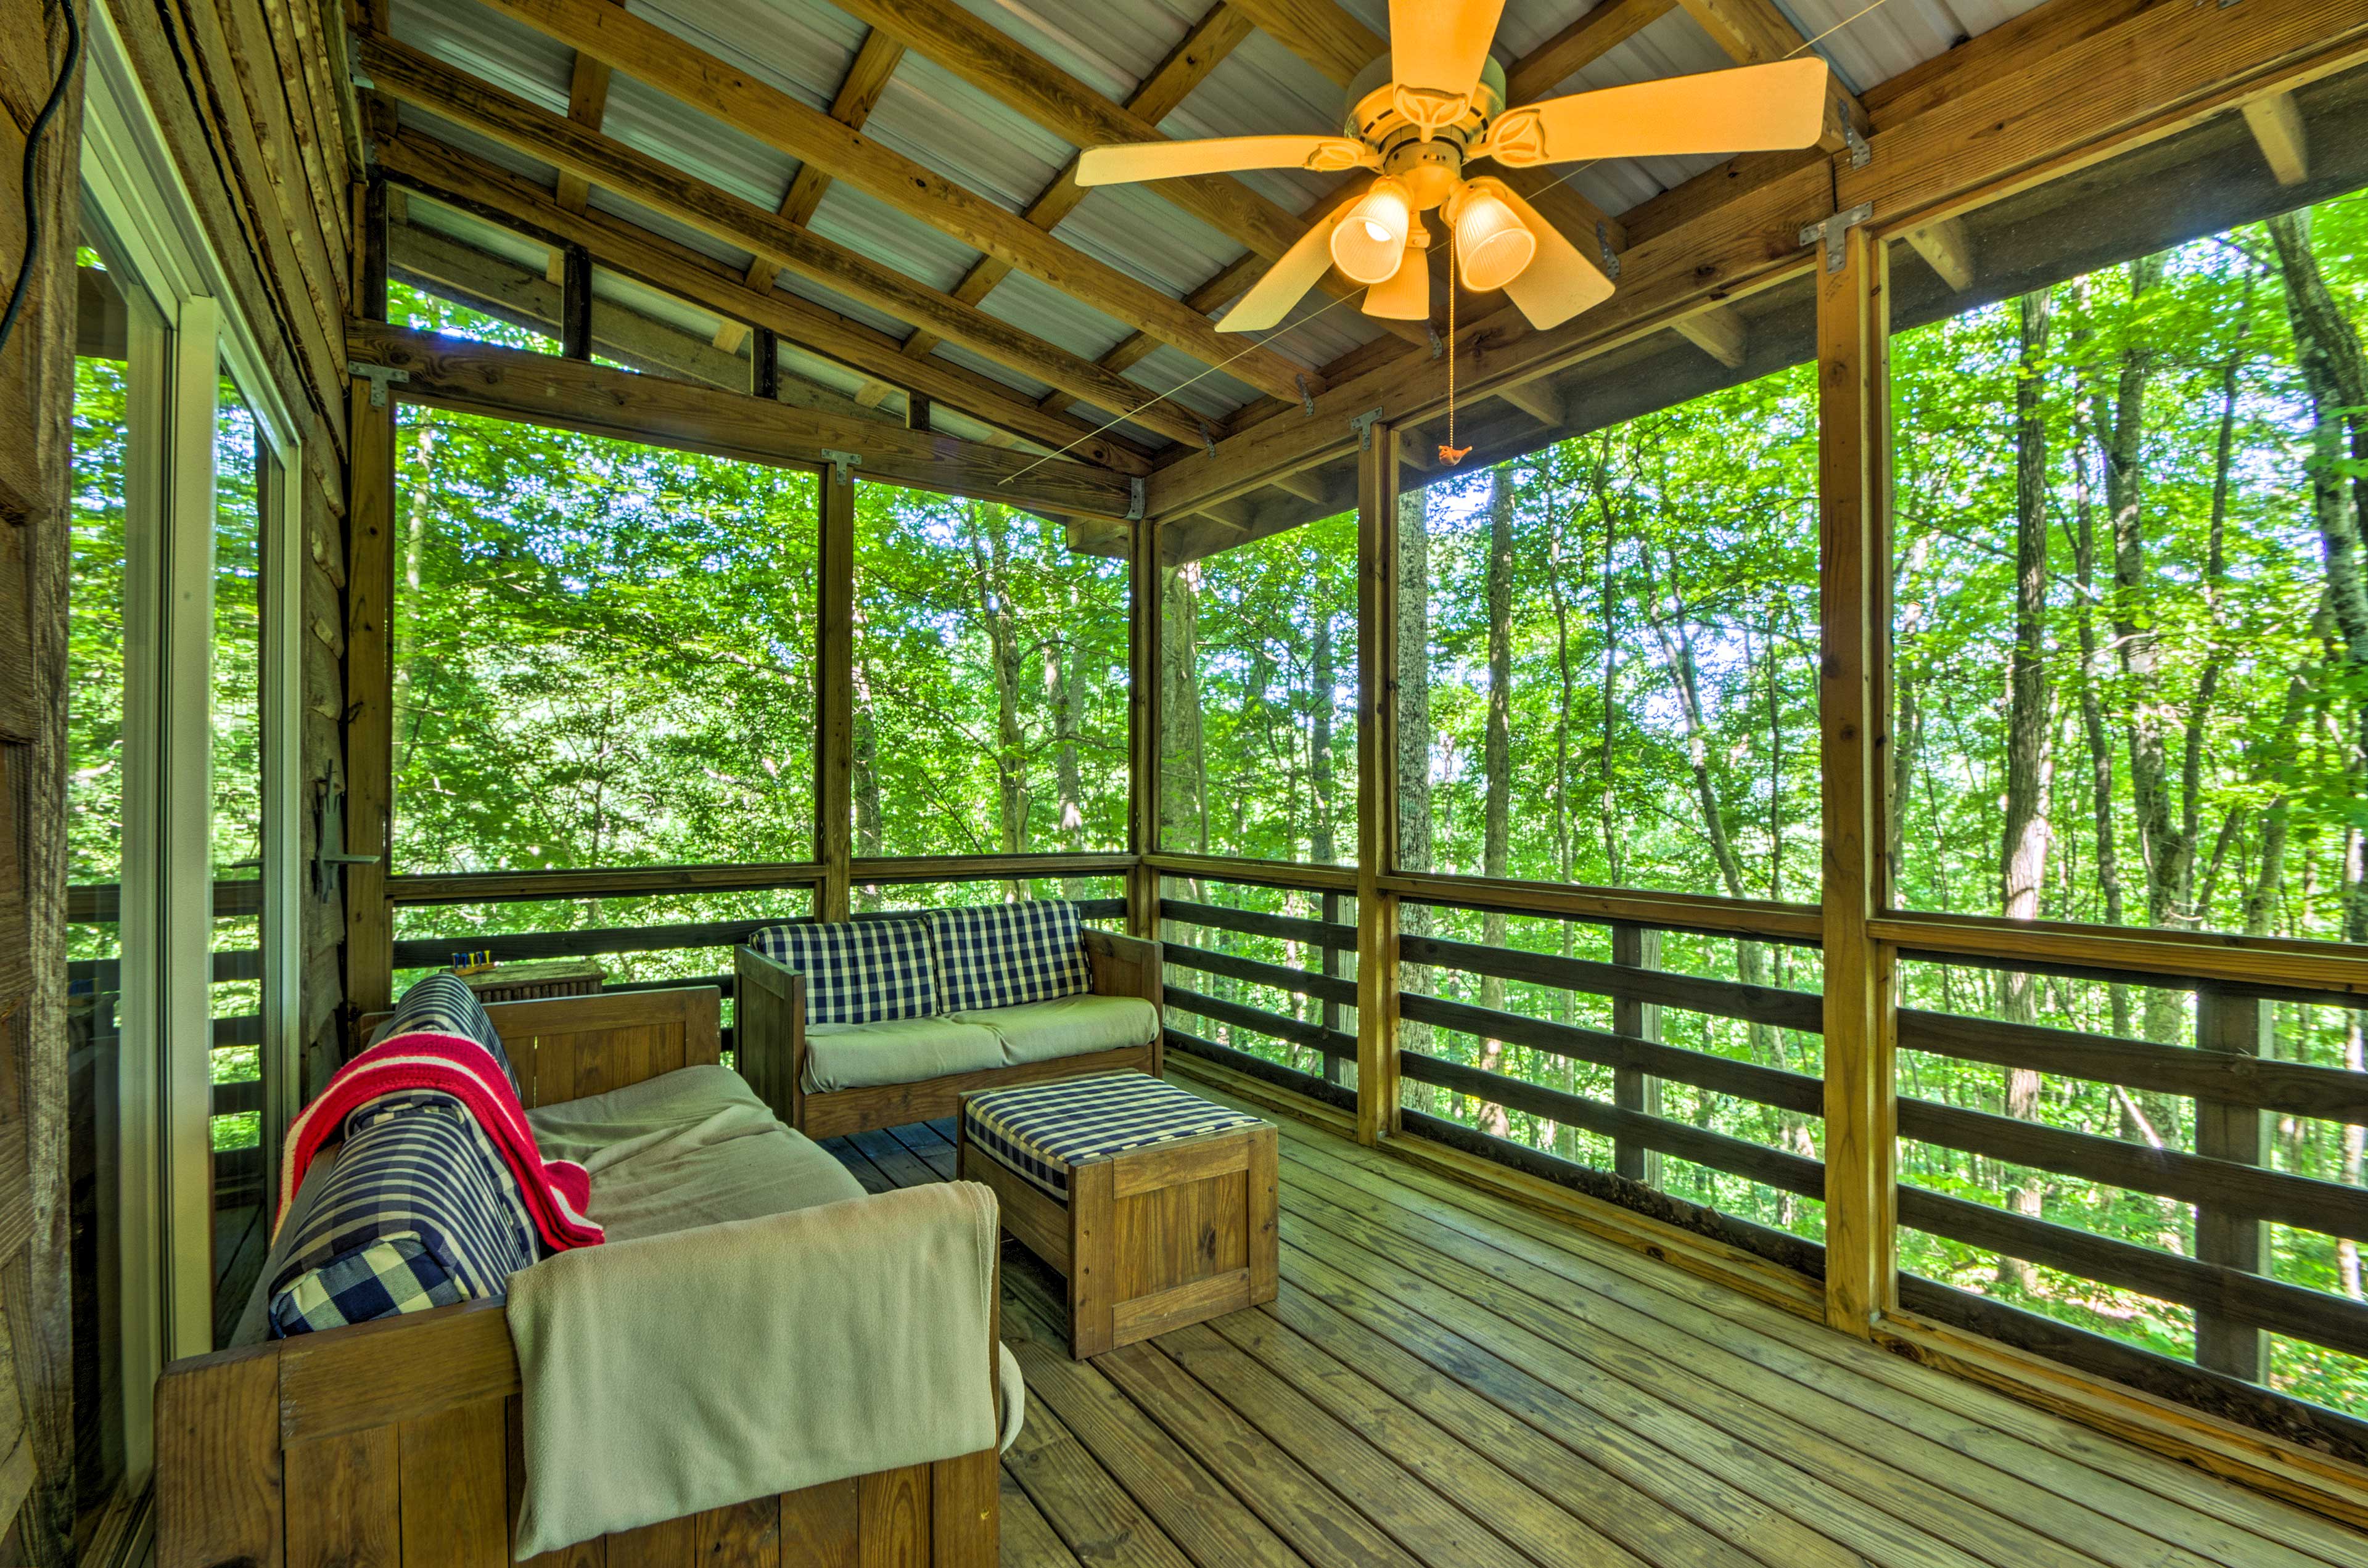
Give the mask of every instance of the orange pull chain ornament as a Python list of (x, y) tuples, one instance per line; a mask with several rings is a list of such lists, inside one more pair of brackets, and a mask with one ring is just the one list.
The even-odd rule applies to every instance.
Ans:
[(1442, 463), (1451, 468), (1459, 464), (1472, 451), (1470, 447), (1454, 447), (1456, 398), (1455, 377), (1456, 339), (1455, 309), (1457, 287), (1455, 248), (1452, 241), (1448, 248), (1449, 292), (1449, 328), (1446, 343), (1448, 368), (1448, 426), (1446, 442), (1437, 447), (1437, 455)]

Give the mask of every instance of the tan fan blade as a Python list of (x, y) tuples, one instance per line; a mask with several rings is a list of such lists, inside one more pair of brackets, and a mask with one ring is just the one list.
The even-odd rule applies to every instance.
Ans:
[(1471, 96), (1477, 88), (1505, 0), (1390, 0), (1390, 22), (1393, 75), (1400, 89), (1425, 89), (1449, 97)]
[(1487, 190), (1506, 202), (1537, 239), (1537, 251), (1531, 262), (1503, 290), (1537, 329), (1549, 329), (1609, 299), (1614, 290), (1611, 279), (1518, 194), (1499, 179), (1486, 176), (1470, 179), (1469, 185)]
[(1337, 136), (1276, 135), (1109, 145), (1086, 149), (1078, 157), (1077, 184), (1088, 187), (1245, 170), (1301, 168), (1326, 172), (1350, 168), (1373, 158), (1359, 142)]
[(1215, 325), (1220, 332), (1260, 331), (1276, 325), (1332, 267), (1329, 241), (1334, 227), (1365, 193), (1361, 187), (1325, 214), (1268, 269)]
[(1516, 167), (1587, 159), (1729, 153), (1809, 147), (1818, 142), (1824, 122), (1828, 71), (1823, 61), (1812, 58), (1645, 82), (1550, 99), (1506, 111), (1474, 153)]

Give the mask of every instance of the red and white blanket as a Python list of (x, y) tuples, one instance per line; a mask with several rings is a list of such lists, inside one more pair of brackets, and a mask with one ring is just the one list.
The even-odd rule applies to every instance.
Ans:
[(409, 1090), (429, 1090), (450, 1096), (468, 1111), (508, 1168), (547, 1253), (601, 1244), (604, 1230), (586, 1216), (591, 1177), (579, 1163), (543, 1159), (516, 1088), (493, 1054), (473, 1039), (439, 1032), (411, 1032), (385, 1040), (347, 1062), (293, 1121), (285, 1142), (274, 1237), (320, 1148), (341, 1136), (347, 1119), (356, 1108), (383, 1096)]

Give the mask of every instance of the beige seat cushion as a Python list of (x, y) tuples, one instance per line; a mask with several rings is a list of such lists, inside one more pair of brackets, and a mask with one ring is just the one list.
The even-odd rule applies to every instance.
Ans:
[(995, 1032), (975, 1025), (944, 1017), (921, 1017), (862, 1024), (813, 1025), (806, 1029), (806, 1063), (803, 1083), (807, 1093), (824, 1093), (873, 1085), (912, 1084), (940, 1076), (1001, 1066), (1005, 1062), (1002, 1040)]
[(1077, 994), (1049, 1001), (951, 1015), (956, 1021), (990, 1028), (1002, 1043), (998, 1065), (1033, 1062), (1146, 1044), (1156, 1038), (1158, 1028), (1158, 1009), (1143, 997)]
[(728, 1221), (757, 1219), (860, 1197), (864, 1191), (836, 1158), (779, 1120), (738, 1074), (717, 1064), (681, 1070), (604, 1094), (539, 1108), (528, 1113), (545, 1156), (578, 1160), (592, 1173), (589, 1215), (605, 1227), (609, 1240), (624, 1241)]

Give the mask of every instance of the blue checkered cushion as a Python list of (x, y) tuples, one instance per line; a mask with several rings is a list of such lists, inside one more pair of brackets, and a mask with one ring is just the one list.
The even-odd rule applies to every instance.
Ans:
[(995, 1008), (1046, 1001), (1089, 991), (1090, 981), (1076, 905), (1064, 901), (1039, 900), (931, 911), (927, 913), (941, 1006), (949, 1013)]
[(384, 1096), (351, 1115), (345, 1147), (317, 1191), (269, 1291), (268, 1314), (274, 1337), (316, 1331), (502, 1294), (511, 1273), (536, 1261), (538, 1249), (533, 1224), (499, 1155), (467, 1113), (447, 1096), (423, 1091)]
[(929, 1016), (940, 1010), (926, 926), (918, 919), (791, 923), (758, 931), (749, 940), (756, 951), (804, 976), (805, 1015), (808, 1024), (860, 1024)]
[(475, 1040), (488, 1050), (516, 1087), (516, 1077), (495, 1028), (480, 999), (462, 979), (449, 971), (426, 976), (409, 987), (398, 1002), (390, 1019), (377, 1038), (381, 1042), (408, 1032), (435, 1032)]
[(1117, 1073), (973, 1094), (964, 1097), (962, 1132), (970, 1144), (1060, 1201), (1066, 1202), (1074, 1165), (1164, 1142), (1262, 1124), (1260, 1118), (1216, 1105), (1143, 1073)]

